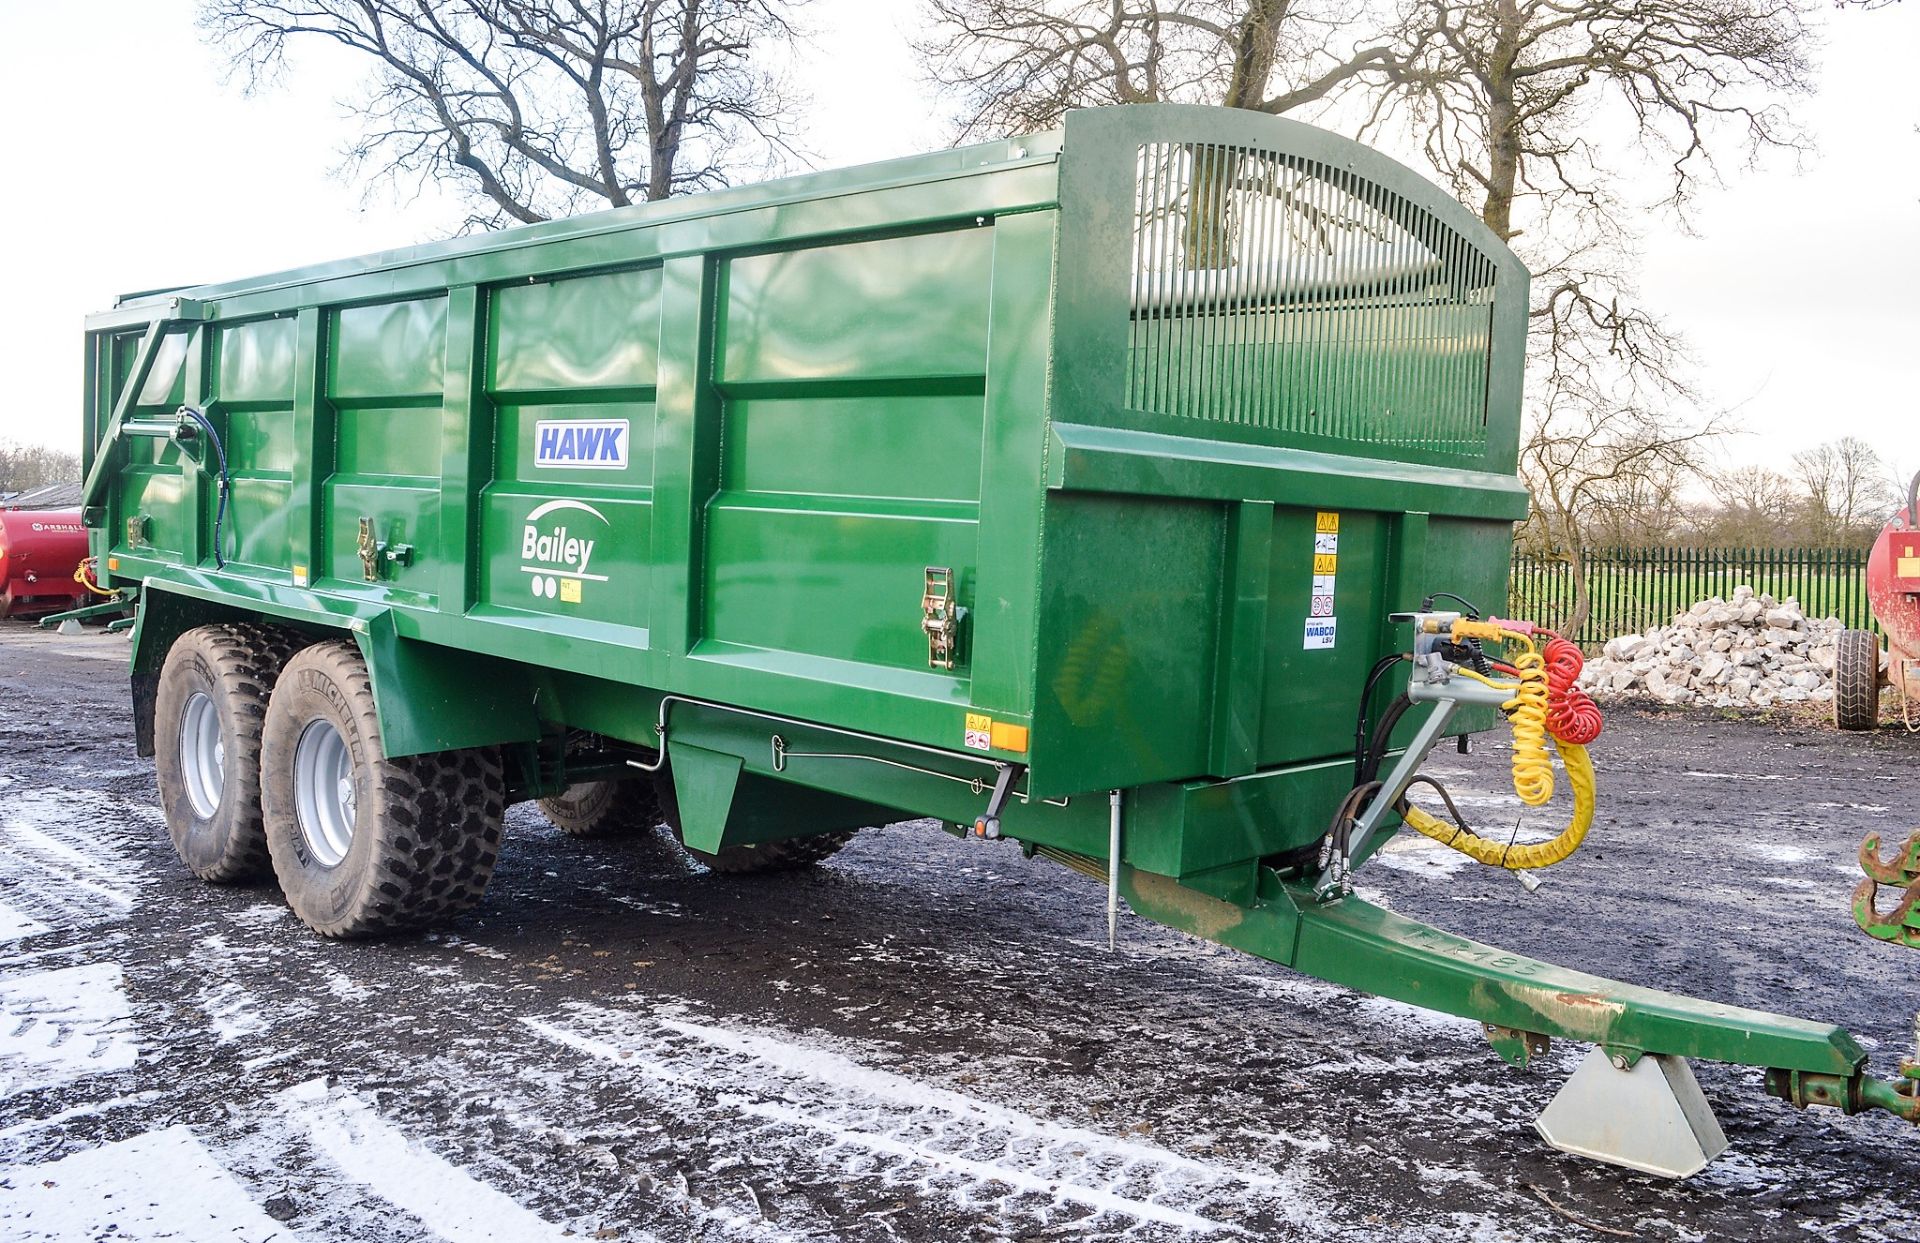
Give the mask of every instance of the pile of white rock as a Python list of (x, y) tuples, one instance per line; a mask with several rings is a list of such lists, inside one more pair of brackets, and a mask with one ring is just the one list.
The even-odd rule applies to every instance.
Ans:
[(1780, 704), (1832, 701), (1837, 636), (1845, 625), (1837, 618), (1809, 619), (1794, 598), (1780, 601), (1744, 586), (1736, 587), (1730, 599), (1710, 598), (1675, 616), (1670, 625), (1607, 640), (1600, 657), (1589, 660), (1579, 682), (1598, 700), (1646, 696), (1664, 704), (1763, 709)]

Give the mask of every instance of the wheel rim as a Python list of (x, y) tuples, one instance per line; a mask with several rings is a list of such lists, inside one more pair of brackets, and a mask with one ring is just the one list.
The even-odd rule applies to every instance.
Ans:
[(182, 709), (179, 736), (179, 758), (188, 800), (196, 816), (201, 820), (211, 819), (218, 810), (224, 788), (224, 751), (217, 708), (209, 694), (194, 691)]
[(322, 866), (330, 868), (343, 861), (351, 845), (355, 821), (355, 794), (351, 758), (345, 742), (338, 730), (327, 720), (313, 720), (304, 727), (296, 744), (293, 768), (296, 817), (310, 853)]

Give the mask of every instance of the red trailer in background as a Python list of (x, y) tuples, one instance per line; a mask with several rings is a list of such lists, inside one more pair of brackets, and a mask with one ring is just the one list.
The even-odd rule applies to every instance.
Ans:
[[(1840, 634), (1835, 675), (1835, 715), (1840, 729), (1869, 730), (1878, 727), (1880, 689), (1889, 682), (1900, 691), (1902, 718), (1910, 731), (1920, 730), (1914, 719), (1913, 698), (1920, 690), (1920, 474), (1909, 485), (1908, 505), (1883, 527), (1869, 553), (1866, 570), (1869, 605), (1888, 642), (1884, 674), (1877, 639), (1870, 631), (1848, 630)], [(1920, 831), (1916, 831), (1889, 857), (1881, 857), (1881, 834), (1869, 834), (1859, 849), (1859, 862), (1866, 875), (1853, 894), (1853, 913), (1860, 927), (1874, 937), (1920, 948)], [(1883, 912), (1876, 901), (1882, 887), (1893, 890), (1893, 907)], [(1920, 1079), (1920, 1059), (1912, 1062), (1911, 1078)]]
[(1843, 730), (1871, 730), (1878, 725), (1880, 689), (1890, 684), (1901, 691), (1903, 714), (1914, 729), (1909, 698), (1920, 689), (1920, 519), (1920, 474), (1909, 485), (1908, 504), (1885, 524), (1870, 550), (1865, 572), (1869, 607), (1887, 641), (1887, 655), (1883, 665), (1876, 635), (1864, 630), (1843, 631), (1838, 642), (1834, 700), (1836, 724)]
[(74, 575), (88, 553), (87, 534), (78, 509), (42, 510), (0, 510), (0, 618), (39, 615), (85, 604), (90, 592)]

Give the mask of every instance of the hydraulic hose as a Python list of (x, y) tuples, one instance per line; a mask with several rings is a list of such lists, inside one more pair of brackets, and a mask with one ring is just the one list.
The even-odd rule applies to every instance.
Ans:
[(1481, 837), (1461, 822), (1450, 798), (1440, 791), (1457, 823), (1447, 824), (1403, 799), (1398, 808), (1409, 827), (1486, 865), (1525, 871), (1562, 862), (1579, 847), (1592, 825), (1596, 803), (1595, 775), (1585, 745), (1601, 731), (1600, 711), (1576, 684), (1583, 662), (1577, 646), (1551, 635), (1544, 658), (1529, 635), (1491, 622), (1456, 624), (1455, 638), (1500, 639), (1520, 649), (1508, 662), (1515, 675), (1513, 682), (1500, 682), (1468, 669), (1456, 673), (1512, 693), (1503, 705), (1513, 733), (1512, 776), (1517, 795), (1530, 807), (1549, 803), (1554, 790), (1553, 762), (1547, 744), (1550, 733), (1571, 787), (1574, 805), (1571, 821), (1550, 841), (1517, 845)]
[(1402, 805), (1403, 818), (1409, 827), (1486, 865), (1515, 870), (1532, 870), (1563, 861), (1578, 849), (1592, 825), (1596, 805), (1594, 772), (1585, 746), (1561, 742), (1555, 741), (1575, 801), (1571, 822), (1553, 839), (1540, 843), (1516, 844), (1483, 838), (1463, 825), (1446, 823), (1406, 801)]
[(98, 559), (90, 556), (79, 562), (73, 577), (74, 581), (93, 594), (105, 597), (111, 597), (118, 594), (115, 590), (102, 588), (95, 577)]
[(225, 562), (222, 549), (224, 520), (226, 516), (231, 485), (223, 442), (215, 426), (203, 411), (190, 405), (182, 405), (177, 413), (194, 420), (205, 432), (215, 452), (218, 470), (218, 498), (213, 530), (213, 553), (217, 568), (225, 569)]

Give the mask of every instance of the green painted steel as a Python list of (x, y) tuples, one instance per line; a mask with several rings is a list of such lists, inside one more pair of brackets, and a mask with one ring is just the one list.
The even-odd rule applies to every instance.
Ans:
[[(725, 702), (963, 753), (973, 715), (988, 759), (1025, 765), (1029, 791), (1043, 796), (1267, 773), (1340, 754), (1351, 683), (1389, 642), (1378, 618), (1440, 582), (1497, 588), (1504, 565), (1447, 553), (1422, 582), (1405, 572), (1426, 550), (1393, 542), (1410, 510), (1498, 539), (1526, 503), (1512, 476), (1524, 271), (1453, 202), (1376, 154), (1306, 126), (1213, 110), (1152, 107), (1075, 113), (1062, 132), (616, 212), (129, 302), (94, 322), (89, 501), (112, 576), (207, 597), (260, 598), (295, 613), (349, 602), (386, 617), (397, 637), (645, 689)], [(1169, 243), (1160, 197), (1213, 172), (1171, 154), (1196, 141), (1233, 151), (1239, 171), (1269, 170), (1263, 191), (1213, 213), (1221, 235)], [(225, 436), (232, 493), (215, 550), (216, 480), (163, 436), (113, 435), (113, 424), (166, 425), (179, 402), (201, 406)], [(1307, 648), (1317, 515), (1342, 515), (1335, 644)], [(930, 664), (920, 601), (927, 566), (949, 567), (961, 612), (954, 666)], [(487, 728), (427, 729), (382, 695), (396, 753)], [(641, 696), (602, 730), (643, 747), (655, 742)], [(1310, 827), (1249, 839), (1242, 851), (1295, 848)], [(1218, 624), (1227, 573), (1243, 586), (1231, 632)], [(1225, 245), (1245, 279), (1200, 268)], [(569, 704), (543, 699), (543, 721), (573, 726)], [(1268, 391), (1285, 395), (1285, 417), (1258, 413)]]
[(1596, 1044), (1622, 1056), (1658, 1053), (1849, 1077), (1862, 1071), (1868, 1056), (1854, 1039), (1839, 1027), (1693, 999), (1561, 968), (1432, 928), (1355, 898), (1320, 904), (1306, 891), (1269, 879), (1259, 900), (1248, 907), (1221, 901), (1129, 867), (1122, 872), (1122, 888), (1133, 908), (1161, 922), (1287, 965), (1325, 980), (1514, 1031)]
[[(205, 621), (256, 618), (355, 638), (368, 659), (389, 754), (500, 744), (521, 796), (555, 788), (568, 773), (561, 740), (585, 733), (650, 767), (670, 765), (688, 841), (705, 850), (921, 815), (967, 826), (993, 809), (1005, 835), (1060, 857), (1106, 859), (1109, 789), (1126, 790), (1125, 856), (1137, 905), (1151, 915), (1317, 974), (1515, 1027), (1824, 1073), (1849, 1069), (1810, 1029), (1634, 994), (1616, 1028), (1576, 1024), (1566, 994), (1531, 1011), (1507, 978), (1447, 968), (1448, 952), (1354, 901), (1309, 911), (1277, 893), (1352, 782), (1352, 716), (1367, 669), (1406, 641), (1386, 618), (1438, 590), (1499, 602), (1526, 494), (1515, 478), (1528, 277), (1516, 258), (1451, 197), (1373, 151), (1319, 130), (1256, 113), (1167, 106), (1073, 112), (1060, 131), (124, 301), (87, 326), (86, 514), (106, 583), (143, 590), (133, 661), (137, 703), (175, 634)], [(227, 506), (214, 455), (175, 410), (202, 409), (225, 446)], [(929, 638), (929, 602), (957, 605), (946, 655)]]

